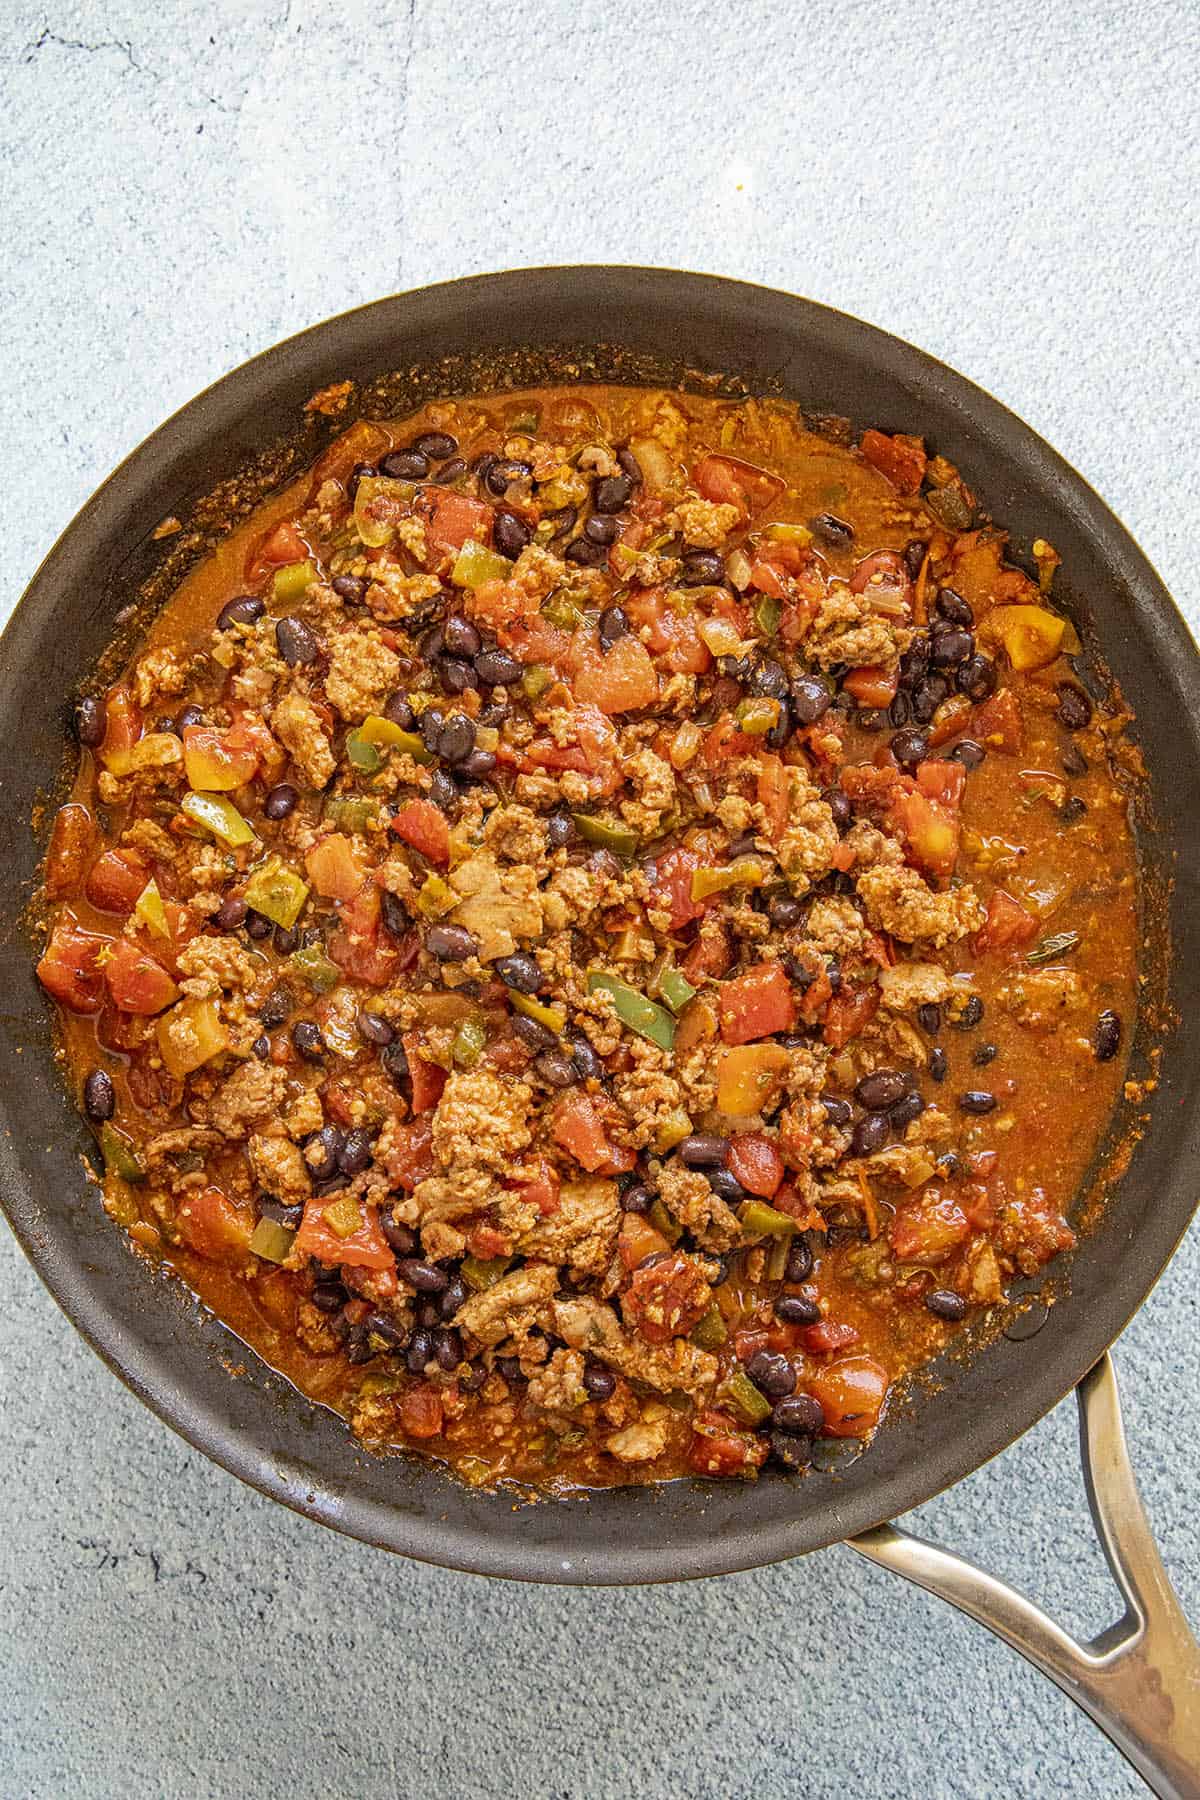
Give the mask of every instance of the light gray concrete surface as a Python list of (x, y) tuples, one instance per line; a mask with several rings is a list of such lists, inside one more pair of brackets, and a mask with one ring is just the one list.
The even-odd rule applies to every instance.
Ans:
[[(785, 6), (580, 0), (512, 9), (443, 0), (282, 0), (278, 7), (116, 0), (104, 7), (10, 0), (0, 11), (0, 492), (0, 615), (96, 482), (165, 415), (249, 354), (324, 316), (404, 286), (504, 266), (591, 259), (697, 267), (791, 288), (860, 315), (915, 341), (993, 390), (1071, 459), (1127, 521), (1195, 622), (1196, 419), (1198, 13), (1187, 0), (1050, 7), (1027, 0)], [(276, 1509), (189, 1451), (129, 1396), (77, 1340), (6, 1236), (0, 1239), (0, 1439), (7, 1485), (0, 1553), (0, 1793), (6, 1796), (571, 1796), (925, 1796), (1133, 1795), (1143, 1790), (1103, 1739), (1050, 1687), (974, 1626), (839, 1550), (776, 1569), (685, 1588), (603, 1593), (523, 1590), (393, 1562)], [(925, 1509), (921, 1525), (1025, 1584), (1075, 1626), (1096, 1629), (1115, 1608), (1088, 1530), (1068, 1403), (996, 1463)], [(1162, 1552), (1194, 1619), (1200, 1618), (1196, 1533), (1199, 1237), (1194, 1231), (1118, 1349), (1133, 1452)]]

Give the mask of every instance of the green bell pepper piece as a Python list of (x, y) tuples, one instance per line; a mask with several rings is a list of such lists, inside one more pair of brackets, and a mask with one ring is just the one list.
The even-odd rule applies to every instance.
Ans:
[(191, 790), (185, 794), (180, 802), (180, 810), (191, 820), (234, 849), (255, 842), (255, 834), (248, 822), (224, 796)]
[(758, 1389), (740, 1367), (730, 1375), (720, 1393), (729, 1403), (732, 1409), (746, 1425), (756, 1428), (771, 1414), (771, 1403)]
[(244, 897), (248, 906), (286, 929), (290, 929), (295, 923), (308, 897), (309, 889), (297, 874), (273, 855), (252, 874), (244, 890)]
[(663, 1050), (671, 1050), (676, 1030), (676, 1022), (669, 1012), (616, 977), (597, 971), (588, 973), (589, 992), (604, 991), (612, 996), (616, 1013), (623, 1024)]
[(648, 1221), (672, 1246), (676, 1244), (682, 1235), (682, 1227), (668, 1211), (661, 1199), (656, 1197), (646, 1215)]
[(146, 1176), (130, 1138), (109, 1122), (104, 1122), (98, 1137), (106, 1171), (130, 1183), (140, 1183)]
[(585, 841), (606, 849), (617, 856), (630, 857), (637, 853), (638, 841), (636, 833), (631, 828), (578, 812), (572, 812), (572, 818), (579, 834)]
[(663, 1000), (673, 1013), (679, 1015), (698, 991), (677, 968), (669, 967), (662, 971), (658, 984), (658, 990)]
[(795, 1219), (760, 1200), (750, 1200), (744, 1204), (739, 1215), (741, 1225), (749, 1237), (793, 1235), (798, 1231), (799, 1227)]
[(452, 1044), (452, 1055), (455, 1066), (469, 1070), (477, 1065), (487, 1041), (487, 1032), (483, 1020), (476, 1018), (467, 1018), (462, 1021), (455, 1034)]
[(294, 1232), (274, 1220), (264, 1217), (258, 1221), (250, 1240), (249, 1248), (255, 1254), (273, 1263), (282, 1264), (289, 1253), (295, 1236)]
[(715, 1301), (698, 1322), (690, 1334), (690, 1341), (702, 1350), (716, 1351), (727, 1340), (728, 1330), (719, 1308)]
[(276, 570), (273, 581), (273, 598), (277, 603), (290, 604), (302, 599), (309, 586), (318, 579), (317, 569), (311, 559), (281, 566)]
[(520, 679), (520, 685), (525, 698), (531, 702), (537, 700), (552, 685), (553, 675), (547, 667), (538, 663), (526, 666)]
[(691, 900), (697, 903), (716, 893), (740, 886), (758, 886), (765, 880), (766, 872), (763, 863), (755, 857), (745, 856), (724, 867), (702, 866), (694, 870), (691, 879)]
[(471, 1288), (478, 1292), (484, 1291), (497, 1283), (507, 1272), (513, 1259), (510, 1255), (484, 1261), (468, 1254), (461, 1263), (461, 1273), (464, 1279)]
[(326, 954), (321, 945), (311, 945), (302, 948), (293, 953), (289, 960), (298, 977), (317, 993), (325, 993), (335, 986), (341, 978), (341, 972)]
[(324, 808), (324, 817), (343, 831), (362, 834), (379, 821), (380, 811), (378, 803), (367, 796), (338, 796), (328, 799)]
[(766, 697), (749, 697), (740, 701), (734, 710), (734, 718), (741, 732), (747, 735), (764, 736), (770, 732), (780, 717), (780, 702)]
[(506, 991), (510, 1003), (515, 1010), (534, 1020), (560, 1036), (566, 1024), (566, 1013), (563, 1008), (545, 1004), (510, 987)]
[(764, 636), (772, 637), (778, 632), (781, 616), (781, 602), (777, 596), (761, 595), (755, 604), (755, 621), (759, 630)]
[(462, 545), (451, 571), (450, 581), (457, 587), (474, 589), (491, 580), (504, 580), (511, 576), (513, 565), (507, 559), (471, 538)]

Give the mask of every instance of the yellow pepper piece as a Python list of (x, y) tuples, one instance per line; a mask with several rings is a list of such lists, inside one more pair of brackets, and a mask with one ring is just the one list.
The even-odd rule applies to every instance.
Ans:
[(359, 1203), (353, 1196), (345, 1195), (322, 1209), (322, 1217), (327, 1226), (339, 1237), (345, 1239), (352, 1235), (362, 1227), (363, 1217)]
[(319, 578), (315, 563), (305, 560), (277, 568), (273, 580), (273, 598), (278, 603), (289, 604), (302, 599), (309, 586)]
[(135, 904), (135, 918), (152, 933), (170, 941), (171, 935), (169, 924), (160, 892), (155, 881), (151, 879), (143, 889)]
[(1063, 617), (1035, 605), (1019, 604), (996, 607), (987, 620), (987, 630), (1002, 643), (1014, 670), (1023, 672), (1045, 666), (1054, 660), (1060, 651), (1067, 623)]
[(229, 846), (235, 848), (255, 842), (255, 834), (249, 824), (231, 803), (220, 794), (190, 791), (180, 800), (180, 810), (195, 823), (200, 825)]
[(156, 1035), (163, 1062), (172, 1076), (181, 1079), (228, 1048), (228, 1039), (212, 999), (189, 998), (179, 1002), (159, 1017), (156, 1023)]
[(542, 1003), (510, 987), (506, 989), (510, 1003), (514, 1009), (541, 1024), (552, 1031), (557, 1035), (561, 1035), (566, 1023), (566, 1013), (563, 1008)]
[(729, 1117), (746, 1117), (760, 1113), (772, 1103), (778, 1092), (789, 1061), (788, 1053), (781, 1044), (765, 1043), (721, 1048), (718, 1054), (717, 1109)]
[(248, 906), (286, 929), (294, 925), (308, 897), (309, 888), (293, 870), (285, 866), (278, 857), (272, 856), (252, 875), (244, 890), (244, 897)]
[(758, 886), (766, 879), (764, 865), (757, 859), (746, 855), (723, 867), (701, 866), (693, 872), (691, 880), (691, 899), (695, 904), (714, 894), (739, 886)]

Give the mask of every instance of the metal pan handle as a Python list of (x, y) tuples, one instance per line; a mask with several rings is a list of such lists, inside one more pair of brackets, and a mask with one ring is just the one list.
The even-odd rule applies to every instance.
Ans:
[(1077, 1386), (1082, 1460), (1089, 1503), (1102, 1548), (1126, 1606), (1123, 1618), (1088, 1642), (1080, 1644), (1026, 1597), (964, 1558), (886, 1523), (846, 1541), (851, 1549), (945, 1600), (987, 1627), (1058, 1684), (1104, 1731), (1152, 1789), (1166, 1800), (1197, 1800), (1200, 1795), (1200, 1651), (1164, 1569), (1139, 1498), (1126, 1447), (1115, 1374), (1107, 1353)]

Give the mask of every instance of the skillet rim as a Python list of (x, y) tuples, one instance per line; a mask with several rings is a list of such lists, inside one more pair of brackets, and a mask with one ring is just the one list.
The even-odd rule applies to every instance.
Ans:
[[(851, 1495), (831, 1481), (824, 1504), (793, 1519), (744, 1522), (729, 1488), (690, 1483), (700, 1497), (692, 1512), (713, 1514), (715, 1525), (682, 1562), (668, 1537), (638, 1545), (615, 1531), (612, 1546), (580, 1543), (578, 1555), (564, 1555), (560, 1543), (489, 1537), (474, 1522), (454, 1523), (432, 1503), (424, 1516), (337, 1489), (302, 1461), (290, 1465), (187, 1388), (171, 1368), (170, 1345), (134, 1340), (126, 1320), (91, 1289), (79, 1252), (39, 1230), (33, 1201), (22, 1188), (7, 1132), (0, 1144), (0, 1198), (15, 1233), (48, 1289), (93, 1349), (138, 1397), (195, 1448), (269, 1497), (353, 1537), (444, 1567), (523, 1580), (607, 1585), (695, 1578), (760, 1566), (837, 1541), (917, 1506), (996, 1455), (1067, 1394), (1121, 1331), (1158, 1279), (1188, 1226), (1194, 1203), (1181, 1192), (1140, 1224), (1136, 1256), (1125, 1258), (1092, 1314), (1031, 1369), (1012, 1417), (990, 1424), (1000, 1399), (938, 1459), (934, 1476), (914, 1481), (912, 1461)], [(530, 318), (564, 296), (578, 300), (614, 286), (627, 306), (736, 310), (744, 322), (771, 313), (798, 342), (830, 344), (865, 369), (881, 363), (918, 397), (931, 390), (974, 434), (999, 438), (1049, 503), (1071, 511), (1114, 575), (1137, 599), (1139, 629), (1182, 692), (1200, 699), (1200, 655), (1169, 594), (1144, 554), (1083, 477), (999, 401), (933, 358), (865, 321), (782, 291), (712, 275), (621, 265), (570, 265), (462, 278), (370, 302), (297, 333), (219, 378), (155, 429), (94, 492), (43, 559), (0, 641), (0, 677), (27, 663), (53, 628), (57, 575), (82, 540), (103, 541), (108, 527), (143, 489), (153, 491), (190, 446), (213, 441), (252, 395), (271, 394), (274, 384), (316, 390), (318, 364), (335, 369), (365, 328), (388, 367), (387, 345), (402, 337), (404, 309), (510, 300), (522, 289)], [(606, 1507), (583, 1498), (543, 1504), (528, 1516), (530, 1523)], [(610, 1496), (636, 1492), (650, 1512), (671, 1513), (670, 1489), (604, 1490)], [(1188, 711), (1192, 753), (1200, 752), (1200, 730)], [(301, 380), (294, 367), (311, 363), (315, 373)], [(492, 1498), (475, 1494), (475, 1513)]]

